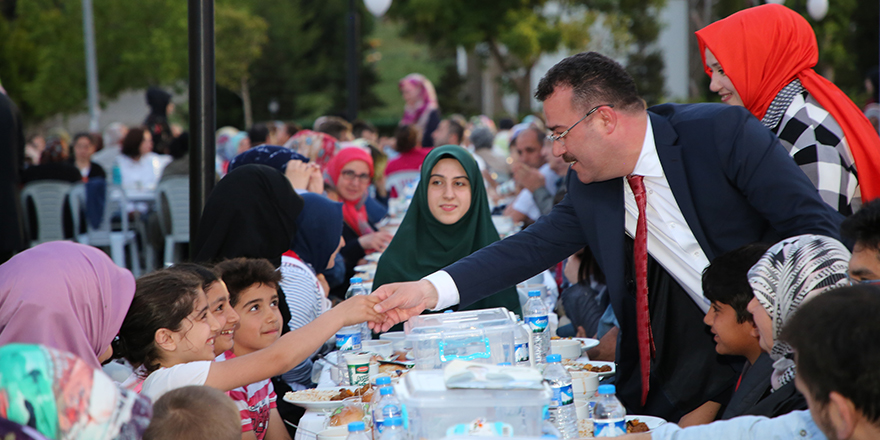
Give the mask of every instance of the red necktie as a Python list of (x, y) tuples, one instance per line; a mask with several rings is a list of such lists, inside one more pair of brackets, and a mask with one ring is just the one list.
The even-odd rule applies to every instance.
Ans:
[(648, 306), (647, 267), (647, 241), (646, 210), (646, 193), (643, 181), (643, 176), (629, 175), (627, 180), (634, 194), (639, 213), (634, 242), (634, 261), (636, 280), (636, 310), (641, 378), (642, 385), (641, 404), (645, 404), (649, 389), (650, 373), (650, 362), (654, 355), (654, 346)]

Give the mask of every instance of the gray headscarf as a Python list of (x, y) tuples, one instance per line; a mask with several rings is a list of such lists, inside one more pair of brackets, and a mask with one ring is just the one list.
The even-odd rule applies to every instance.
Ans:
[(793, 380), (796, 374), (791, 347), (778, 339), (784, 325), (802, 304), (821, 293), (848, 284), (847, 267), (851, 255), (844, 245), (835, 239), (816, 235), (802, 235), (785, 239), (771, 247), (751, 269), (748, 274), (750, 284), (757, 299), (768, 313), (771, 319), (774, 342), (770, 355), (774, 362), (774, 372), (770, 380), (774, 391)]

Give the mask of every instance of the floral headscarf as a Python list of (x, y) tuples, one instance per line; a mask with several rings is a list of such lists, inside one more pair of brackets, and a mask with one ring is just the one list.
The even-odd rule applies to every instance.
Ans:
[(771, 318), (774, 343), (770, 355), (774, 362), (774, 372), (771, 379), (774, 391), (794, 379), (796, 373), (793, 359), (793, 351), (789, 345), (778, 339), (784, 325), (802, 304), (819, 294), (835, 288), (847, 285), (847, 269), (851, 254), (842, 243), (832, 238), (815, 235), (802, 235), (786, 239), (772, 246), (750, 270), (748, 276), (754, 294)]
[(152, 406), (149, 400), (133, 392), (117, 387), (109, 377), (98, 369), (94, 369), (72, 354), (38, 345), (22, 344), (9, 344), (0, 348), (0, 417), (22, 425), (34, 428), (48, 439), (61, 440), (88, 439), (92, 440), (131, 439), (140, 439), (152, 416)]
[(405, 105), (403, 117), (400, 122), (400, 125), (416, 124), (423, 132), (427, 124), (427, 120), (432, 109), (438, 109), (438, 103), (435, 89), (432, 83), (427, 78), (420, 74), (414, 73), (408, 75), (399, 81), (399, 87), (402, 88), (403, 84), (408, 83), (416, 86), (419, 90), (419, 101), (413, 106)]
[(284, 146), (310, 159), (311, 162), (318, 164), (323, 171), (329, 162), (339, 150), (336, 139), (329, 135), (324, 133), (307, 130), (301, 130), (289, 139)]

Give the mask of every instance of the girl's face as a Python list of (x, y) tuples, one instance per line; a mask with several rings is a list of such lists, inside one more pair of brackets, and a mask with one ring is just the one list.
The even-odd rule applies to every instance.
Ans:
[(139, 150), (139, 154), (142, 156), (152, 151), (153, 147), (152, 137), (149, 131), (145, 131), (143, 137)]
[(206, 294), (210, 312), (212, 313), (220, 326), (221, 330), (215, 341), (214, 348), (215, 356), (233, 348), (234, 341), (233, 340), (235, 330), (239, 327), (240, 318), (238, 314), (229, 302), (229, 294), (226, 286), (223, 281), (219, 279), (208, 287)]
[(726, 74), (724, 70), (712, 52), (707, 48), (705, 51), (705, 63), (712, 73), (710, 85), (710, 90), (719, 94), (723, 103), (739, 106), (744, 106), (742, 99), (735, 88), (731, 80)]
[(404, 81), (400, 88), (401, 90), (402, 96), (407, 105), (413, 106), (418, 103), (420, 96), (420, 89), (418, 85), (411, 81)]
[(428, 205), (431, 213), (439, 222), (448, 225), (456, 223), (468, 212), (471, 202), (471, 185), (463, 166), (454, 158), (445, 158), (438, 161), (431, 172), (427, 194)]
[(200, 290), (192, 312), (181, 324), (181, 329), (176, 332), (172, 332), (176, 347), (177, 356), (175, 356), (177, 363), (182, 363), (203, 360), (214, 360), (214, 345), (221, 326), (210, 309), (206, 294)]
[(368, 163), (361, 160), (353, 160), (344, 165), (341, 171), (337, 184), (337, 189), (339, 194), (344, 200), (351, 201), (356, 201), (361, 199), (368, 189), (371, 179)]
[(768, 353), (770, 353), (775, 341), (772, 329), (772, 323), (771, 318), (766, 310), (756, 298), (752, 298), (747, 307), (747, 309), (753, 316), (756, 327), (754, 331), (757, 335), (752, 334), (759, 337), (759, 344), (762, 350)]

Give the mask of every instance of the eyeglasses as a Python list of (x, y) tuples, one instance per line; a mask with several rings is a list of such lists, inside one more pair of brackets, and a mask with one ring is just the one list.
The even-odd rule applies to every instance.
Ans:
[(880, 284), (880, 279), (862, 280), (857, 280), (848, 275), (847, 274), (847, 278), (849, 282), (849, 284), (854, 286), (857, 285), (876, 285)]
[(577, 125), (599, 109), (604, 106), (611, 108), (615, 106), (612, 104), (603, 104), (597, 106), (593, 108), (588, 112), (580, 119), (562, 133), (558, 135), (548, 134), (547, 138), (553, 142), (560, 141), (564, 146), (564, 137)]
[(366, 173), (362, 174), (357, 174), (351, 170), (343, 170), (340, 176), (346, 180), (358, 180), (364, 183), (369, 182), (371, 179), (370, 175)]

